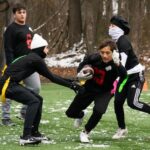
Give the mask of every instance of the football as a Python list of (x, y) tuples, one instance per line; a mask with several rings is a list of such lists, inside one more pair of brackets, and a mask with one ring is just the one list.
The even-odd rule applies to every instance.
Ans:
[(92, 78), (93, 78), (94, 71), (92, 67), (89, 65), (85, 65), (80, 71), (77, 75), (78, 80), (88, 80)]

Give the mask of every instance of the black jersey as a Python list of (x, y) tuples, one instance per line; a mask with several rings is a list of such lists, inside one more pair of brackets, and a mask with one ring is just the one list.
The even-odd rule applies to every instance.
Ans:
[(16, 62), (12, 63), (9, 65), (4, 73), (4, 74), (0, 79), (0, 93), (1, 91), (3, 86), (6, 80), (10, 77), (10, 87), (14, 82), (17, 83), (18, 83), (29, 76), (35, 72), (37, 72), (43, 76), (47, 78), (53, 82), (67, 87), (71, 87), (71, 82), (68, 82), (67, 80), (60, 77), (51, 73), (48, 69), (43, 59), (37, 54), (33, 52), (34, 53), (29, 53), (29, 54), (17, 60)]
[(30, 45), (32, 40), (33, 34), (31, 28), (27, 25), (20, 25), (14, 22), (8, 26), (4, 34), (4, 45), (6, 56), (6, 63), (7, 65), (11, 63), (15, 58), (16, 60), (16, 58), (29, 53), (30, 51)]
[(94, 70), (94, 74), (92, 79), (86, 81), (85, 86), (84, 84), (85, 88), (89, 91), (96, 92), (103, 92), (110, 91), (113, 87), (113, 83), (118, 76), (122, 77), (123, 79), (127, 74), (126, 75), (126, 70), (121, 64), (120, 66), (116, 66), (113, 61), (113, 60), (107, 63), (104, 63), (102, 60), (101, 56), (97, 53), (96, 53), (85, 57), (83, 61), (84, 62), (81, 62), (77, 70), (78, 73), (82, 68), (85, 65), (91, 65), (91, 66)]
[[(127, 70), (129, 70), (133, 68), (137, 65), (139, 64), (139, 63), (138, 59), (133, 50), (131, 43), (128, 38), (127, 35), (123, 35), (118, 39), (117, 43), (116, 43), (120, 54), (123, 56), (127, 57), (125, 64), (126, 71)], [(123, 59), (122, 57), (121, 59)]]

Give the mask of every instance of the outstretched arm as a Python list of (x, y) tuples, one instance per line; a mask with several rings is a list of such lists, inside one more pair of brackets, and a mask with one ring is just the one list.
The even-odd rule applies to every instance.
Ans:
[(57, 84), (73, 89), (74, 91), (78, 91), (80, 88), (81, 87), (77, 84), (76, 84), (70, 80), (63, 78), (57, 75), (52, 73), (53, 72), (50, 72), (44, 61), (42, 59), (38, 61), (35, 66), (37, 72), (43, 76), (47, 78), (51, 81)]

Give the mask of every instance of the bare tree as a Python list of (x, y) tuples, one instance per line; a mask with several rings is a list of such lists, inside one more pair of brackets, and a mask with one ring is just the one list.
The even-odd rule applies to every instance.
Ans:
[(81, 40), (82, 28), (81, 12), (81, 7), (80, 0), (69, 0), (69, 47), (72, 47), (73, 45), (73, 44), (77, 43)]
[(95, 51), (96, 47), (96, 43), (97, 31), (98, 17), (99, 7), (100, 3), (99, 5), (99, 0), (95, 0), (91, 1), (92, 0), (86, 0), (85, 3), (85, 25), (84, 29), (85, 39), (87, 47), (88, 53), (90, 53), (94, 51)]
[[(135, 4), (135, 1), (133, 0), (129, 0), (129, 12), (130, 10), (129, 14), (131, 15), (129, 15), (130, 21), (129, 19), (131, 27), (131, 31), (130, 35), (132, 40), (133, 46), (135, 48), (135, 52), (138, 53), (140, 44), (140, 38), (142, 34), (141, 35), (142, 31), (142, 27), (143, 17), (143, 12), (145, 12), (141, 9), (142, 7), (142, 2), (141, 0), (137, 0)], [(134, 6), (134, 10), (133, 8)]]

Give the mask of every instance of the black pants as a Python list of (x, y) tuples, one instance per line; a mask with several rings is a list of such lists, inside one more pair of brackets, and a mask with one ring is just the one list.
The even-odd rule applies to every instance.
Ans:
[(27, 109), (25, 118), (24, 127), (23, 136), (30, 135), (34, 132), (38, 131), (39, 124), (41, 119), (42, 109), (43, 100), (42, 97), (30, 90), (26, 88), (19, 84), (14, 83), (10, 83), (10, 84), (7, 89), (6, 93), (6, 97), (14, 100), (20, 103), (24, 104), (28, 106)]
[[(119, 94), (118, 89), (120, 85), (120, 81), (118, 84), (116, 92), (115, 97), (114, 105), (115, 111), (116, 116), (119, 128), (125, 129), (126, 128), (125, 121), (124, 111), (123, 106), (125, 102), (126, 98), (128, 106), (132, 108), (149, 114), (150, 112), (150, 106), (144, 103), (139, 101), (139, 98), (143, 87), (144, 81), (144, 79), (140, 79), (142, 78), (136, 74), (131, 76), (129, 76), (129, 82), (127, 82), (122, 91)], [(130, 78), (133, 78), (134, 80), (131, 79)]]
[(84, 91), (86, 92), (82, 94), (77, 94), (74, 99), (73, 101), (66, 112), (66, 115), (71, 118), (81, 118), (85, 115), (84, 114), (83, 110), (86, 109), (94, 100), (94, 103), (93, 112), (86, 125), (85, 124), (85, 129), (88, 133), (89, 132), (97, 125), (101, 118), (104, 113), (105, 113), (109, 103), (112, 96), (110, 93), (110, 92), (101, 93), (101, 94), (96, 93), (92, 93)]

